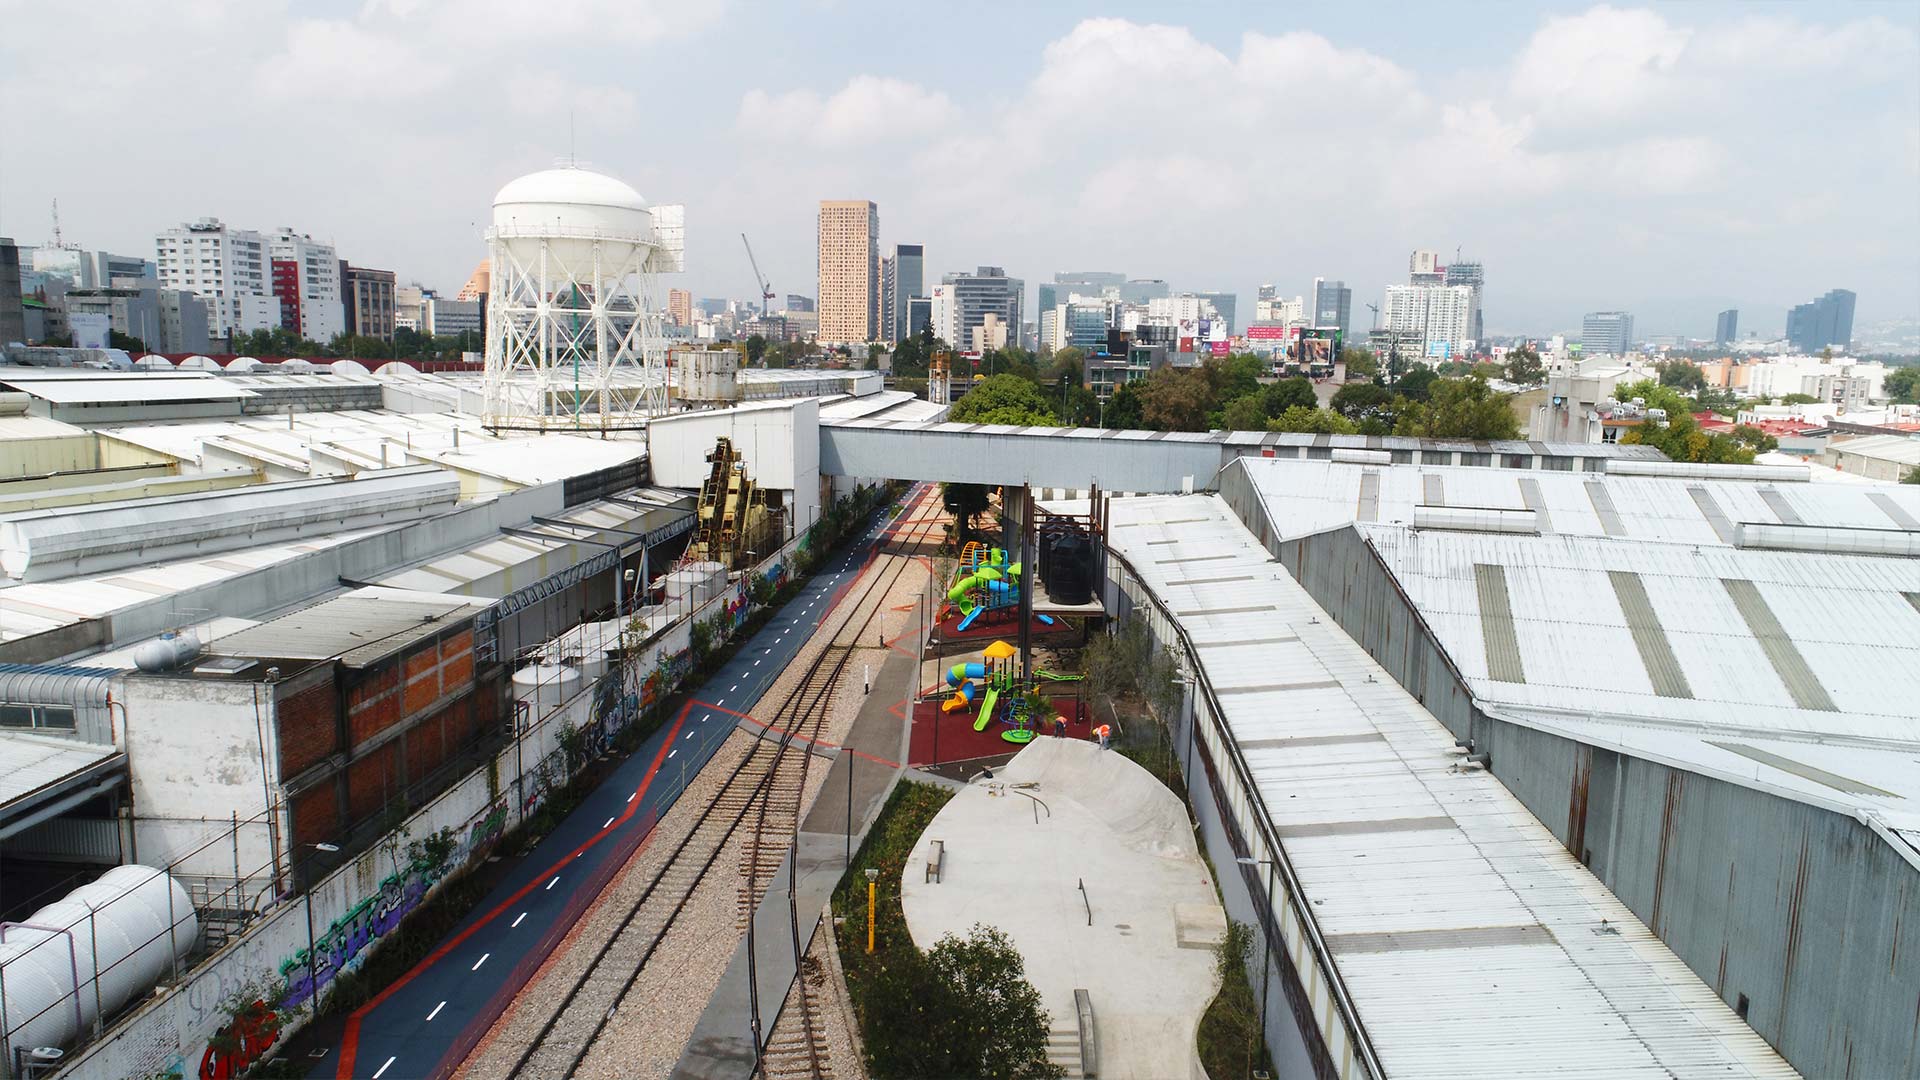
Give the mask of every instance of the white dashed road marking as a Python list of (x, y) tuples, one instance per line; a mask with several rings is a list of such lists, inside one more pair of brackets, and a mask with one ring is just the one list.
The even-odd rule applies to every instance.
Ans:
[(430, 1022), (439, 1014), (447, 1002), (443, 1000), (426, 1016), (426, 1021)]
[(556, 875), (546, 886), (544, 890), (550, 890), (559, 881), (559, 876)]
[(486, 961), (490, 956), (490, 952), (484, 954), (473, 966), (470, 970), (473, 971), (477, 971)]
[(527, 917), (527, 912), (522, 912), (513, 922), (510, 926), (510, 928), (515, 928)]
[(373, 1075), (373, 1080), (378, 1080), (394, 1062), (396, 1058), (390, 1056), (380, 1068)]

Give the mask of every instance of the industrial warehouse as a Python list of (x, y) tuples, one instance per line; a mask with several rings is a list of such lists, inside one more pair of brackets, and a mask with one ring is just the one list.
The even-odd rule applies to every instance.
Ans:
[[(0, 918), (0, 1076), (232, 1076), (279, 1059), (306, 1076), (584, 1075), (864, 1076), (848, 984), (876, 933), (838, 894), (894, 897), (917, 946), (997, 920), (1051, 1019), (1048, 1058), (1072, 1076), (1201, 1075), (1191, 1033), (1218, 983), (1211, 951), (1231, 924), (1247, 925), (1262, 1047), (1279, 1076), (1912, 1077), (1920, 1057), (1920, 487), (1811, 483), (1807, 467), (1682, 465), (1645, 446), (1218, 431), (1190, 434), (964, 424), (870, 371), (743, 367), (732, 349), (660, 349), (654, 276), (677, 271), (684, 219), (611, 178), (567, 167), (515, 180), (494, 204), (495, 303), (485, 371), (142, 360), (131, 370), (0, 367)], [(1164, 739), (1183, 791), (1112, 753), (1076, 657), (1132, 631), (1169, 667)], [(465, 881), (478, 896), (408, 963), (336, 1010), (327, 1003)], [(905, 785), (946, 793), (895, 875), (860, 861)], [(969, 542), (933, 484), (989, 486), (998, 516)]]

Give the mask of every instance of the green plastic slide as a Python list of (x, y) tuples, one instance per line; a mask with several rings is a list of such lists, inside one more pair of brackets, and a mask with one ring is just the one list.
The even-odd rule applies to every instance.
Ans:
[(994, 709), (999, 691), (998, 687), (988, 689), (974, 725), (974, 731), (984, 731), (993, 716)]
[(1041, 678), (1056, 682), (1064, 682), (1079, 681), (1084, 678), (1084, 674), (1062, 674), (1036, 669), (1033, 674)]

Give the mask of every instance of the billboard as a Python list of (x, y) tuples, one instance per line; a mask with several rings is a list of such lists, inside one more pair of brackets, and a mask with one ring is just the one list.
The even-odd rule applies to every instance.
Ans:
[(111, 324), (111, 317), (104, 313), (72, 313), (67, 317), (75, 348), (104, 349), (108, 347)]
[(1230, 350), (1230, 342), (1226, 340), (1216, 340), (1209, 343), (1212, 354), (1220, 356), (1228, 355)]
[(1179, 345), (1178, 352), (1191, 353), (1195, 351), (1195, 338), (1188, 336), (1184, 336), (1179, 339)]
[(1291, 332), (1288, 327), (1276, 325), (1252, 325), (1245, 329), (1245, 337), (1250, 340), (1283, 340), (1291, 336)]
[(1331, 367), (1334, 362), (1334, 343), (1331, 338), (1303, 336), (1300, 342), (1299, 361), (1311, 367)]
[(1425, 354), (1428, 358), (1445, 360), (1451, 357), (1451, 342), (1446, 340), (1430, 340), (1427, 344)]

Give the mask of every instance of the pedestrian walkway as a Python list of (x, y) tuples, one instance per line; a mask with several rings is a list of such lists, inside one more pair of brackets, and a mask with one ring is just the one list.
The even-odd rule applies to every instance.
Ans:
[[(908, 655), (896, 652), (887, 657), (874, 681), (874, 691), (861, 706), (843, 752), (836, 755), (827, 778), (804, 821), (795, 846), (754, 912), (752, 939), (741, 943), (708, 1003), (672, 1076), (689, 1080), (739, 1080), (751, 1075), (755, 1058), (755, 1032), (763, 1043), (772, 1031), (796, 974), (798, 954), (804, 953), (830, 895), (846, 869), (848, 853), (857, 849), (902, 771), (897, 763), (905, 757), (906, 730), (901, 706), (913, 691), (915, 665)], [(758, 991), (758, 1029), (754, 1026), (755, 1012), (749, 974)]]

